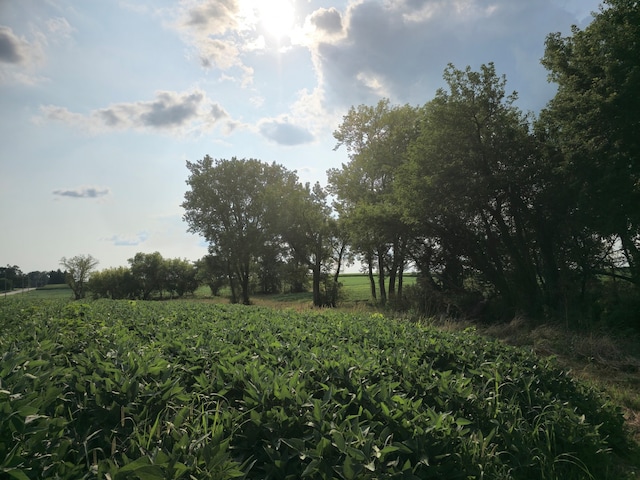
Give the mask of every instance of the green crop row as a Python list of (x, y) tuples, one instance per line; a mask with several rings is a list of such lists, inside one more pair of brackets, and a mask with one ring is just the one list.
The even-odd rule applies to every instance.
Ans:
[(0, 312), (0, 476), (18, 479), (54, 478), (161, 479), (173, 478), (372, 479), (486, 478), (541, 479), (615, 478), (613, 458), (628, 449), (621, 414), (601, 396), (576, 382), (548, 362), (468, 332), (460, 334), (445, 333), (412, 323), (387, 320), (379, 314), (357, 316), (336, 312), (289, 312), (234, 305), (208, 305), (195, 303), (104, 301), (77, 303), (55, 300), (6, 299)]

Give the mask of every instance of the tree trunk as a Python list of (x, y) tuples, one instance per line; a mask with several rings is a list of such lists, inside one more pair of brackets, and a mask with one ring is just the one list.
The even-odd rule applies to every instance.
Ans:
[(319, 307), (323, 307), (322, 302), (320, 289), (321, 277), (321, 273), (320, 262), (316, 260), (315, 264), (313, 265), (312, 272), (313, 276), (312, 280), (313, 298), (313, 302), (314, 306)]
[(619, 235), (622, 245), (624, 254), (628, 264), (632, 281), (636, 286), (640, 287), (640, 251), (631, 237), (628, 232)]
[(371, 293), (372, 299), (375, 300), (377, 299), (376, 291), (375, 280), (373, 272), (373, 261), (372, 256), (373, 255), (369, 254), (367, 255), (368, 273), (370, 283)]
[(399, 251), (398, 247), (397, 242), (394, 242), (393, 253), (393, 259), (391, 268), (389, 272), (388, 291), (388, 297), (389, 301), (393, 302), (396, 297), (396, 283), (398, 268), (398, 261)]
[(378, 275), (380, 295), (380, 299), (382, 306), (386, 305), (387, 298), (385, 284), (384, 254), (384, 250), (381, 246), (378, 249), (378, 271), (379, 269)]
[(249, 283), (250, 277), (249, 264), (245, 264), (241, 266), (240, 277), (242, 301), (243, 305), (250, 305)]
[(339, 276), (341, 268), (342, 259), (346, 248), (346, 242), (342, 242), (338, 257), (336, 270), (334, 276), (334, 283), (338, 283)]

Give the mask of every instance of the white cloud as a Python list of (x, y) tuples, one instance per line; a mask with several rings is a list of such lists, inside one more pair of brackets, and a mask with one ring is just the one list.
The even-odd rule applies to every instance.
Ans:
[(148, 239), (149, 235), (147, 231), (143, 231), (132, 235), (114, 235), (106, 240), (110, 242), (115, 246), (137, 246), (143, 243)]
[(89, 199), (94, 199), (106, 196), (110, 194), (110, 189), (107, 187), (84, 186), (75, 188), (67, 189), (62, 189), (54, 190), (52, 193), (57, 196), (63, 197)]
[(291, 122), (287, 116), (278, 118), (264, 119), (259, 122), (258, 127), (261, 134), (270, 141), (285, 146), (292, 146), (310, 143), (314, 140), (314, 136), (309, 130), (304, 127)]
[(12, 64), (22, 64), (27, 62), (30, 55), (30, 44), (23, 38), (19, 38), (10, 27), (4, 26), (0, 26), (0, 62)]
[(48, 30), (53, 36), (55, 38), (61, 38), (68, 39), (75, 30), (64, 17), (56, 17), (50, 19), (46, 21), (46, 25)]
[(42, 64), (44, 56), (42, 46), (42, 36), (38, 34), (34, 40), (28, 41), (25, 37), (17, 35), (11, 27), (0, 25), (0, 84), (5, 84), (14, 83), (31, 85), (43, 81), (44, 79), (34, 74), (34, 70)]
[(174, 28), (181, 32), (186, 42), (195, 48), (201, 65), (206, 68), (217, 68), (224, 71), (243, 65), (240, 59), (242, 41), (235, 34), (245, 29), (240, 18), (240, 5), (238, 0), (209, 0), (199, 1), (192, 0), (181, 2), (178, 13), (179, 20), (174, 24)]
[(10, 26), (0, 25), (0, 84), (9, 84), (13, 83), (31, 85), (41, 83), (48, 80), (36, 73), (45, 63), (46, 57), (46, 52), (50, 42), (69, 39), (74, 29), (64, 17), (54, 17), (30, 26), (30, 38), (16, 34)]
[(343, 35), (344, 31), (343, 19), (341, 13), (334, 7), (328, 8), (330, 9), (321, 8), (315, 11), (305, 19), (305, 30), (310, 34), (318, 39), (336, 38)]
[(224, 108), (207, 97), (206, 93), (199, 89), (184, 92), (162, 91), (156, 92), (155, 100), (113, 104), (105, 108), (93, 110), (87, 114), (72, 112), (63, 107), (52, 105), (40, 106), (41, 115), (34, 120), (41, 124), (47, 121), (57, 121), (85, 129), (93, 133), (114, 130), (162, 131), (177, 135), (193, 132), (206, 132), (221, 124), (224, 132), (231, 132), (238, 124), (232, 121)]

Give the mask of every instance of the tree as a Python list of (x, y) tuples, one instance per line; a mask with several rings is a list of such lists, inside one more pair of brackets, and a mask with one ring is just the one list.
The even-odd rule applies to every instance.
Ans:
[(49, 280), (48, 283), (51, 284), (62, 284), (66, 283), (65, 279), (66, 275), (66, 273), (59, 269), (55, 271), (53, 270), (48, 273)]
[(165, 287), (173, 298), (174, 294), (181, 297), (187, 294), (193, 294), (198, 287), (197, 272), (196, 266), (191, 262), (185, 259), (176, 258), (165, 260), (164, 264), (165, 279), (164, 283)]
[[(460, 70), (450, 64), (443, 74), (449, 89), (439, 89), (434, 99), (424, 106), (419, 135), (410, 150), (410, 160), (402, 169), (401, 193), (398, 197), (407, 220), (420, 233), (422, 249), (421, 257), (422, 266), (438, 276), (434, 286), (444, 291), (464, 293), (464, 278), (476, 274), (505, 300), (511, 311), (539, 312), (545, 300), (544, 290), (558, 283), (551, 278), (557, 272), (556, 245), (544, 246), (554, 237), (547, 213), (541, 208), (548, 183), (548, 167), (542, 163), (538, 145), (531, 133), (531, 122), (514, 104), (517, 94), (506, 95), (506, 77), (497, 75), (493, 64), (481, 65), (480, 71)], [(544, 277), (545, 272), (552, 272), (550, 277)]]
[[(333, 264), (333, 252), (334, 240), (337, 233), (335, 220), (331, 215), (331, 209), (327, 199), (327, 194), (317, 182), (312, 188), (308, 182), (305, 186), (299, 185), (290, 193), (281, 215), (281, 221), (278, 229), (281, 233), (283, 239), (292, 251), (293, 265), (300, 264), (305, 265), (312, 273), (312, 282), (313, 302), (314, 306), (336, 306), (338, 287), (322, 289), (323, 285), (331, 285), (330, 281), (323, 284), (323, 279), (327, 276)], [(337, 279), (333, 279), (333, 283), (337, 285)]]
[(255, 159), (213, 159), (208, 155), (196, 162), (186, 162), (190, 175), (186, 182), (190, 188), (185, 194), (185, 201), (181, 204), (185, 210), (184, 219), (189, 226), (189, 232), (202, 234), (210, 244), (210, 252), (224, 260), (232, 294), (232, 302), (239, 300), (235, 289), (239, 286), (242, 303), (250, 304), (250, 279), (257, 261), (268, 243), (277, 241), (277, 235), (272, 226), (276, 222), (287, 193), (292, 190), (297, 182), (297, 176), (280, 165), (265, 163)]
[[(417, 109), (408, 105), (392, 107), (388, 99), (383, 99), (374, 107), (362, 105), (356, 108), (351, 108), (334, 134), (337, 141), (335, 149), (345, 145), (349, 154), (350, 162), (328, 172), (330, 192), (337, 196), (336, 208), (348, 229), (352, 246), (358, 251), (368, 267), (371, 281), (372, 297), (376, 297), (372, 271), (377, 268), (381, 304), (386, 303), (387, 297), (385, 274), (389, 272), (388, 297), (396, 297), (396, 280), (399, 276), (398, 286), (402, 286), (402, 271), (406, 262), (407, 228), (396, 208), (395, 189), (395, 177), (400, 167), (406, 160), (407, 149), (417, 133)], [(377, 258), (377, 266), (372, 264)]]
[[(600, 256), (613, 261), (614, 266), (627, 267), (628, 275), (620, 275), (640, 287), (640, 178), (640, 67), (640, 4), (635, 0), (605, 0), (589, 26), (582, 30), (574, 26), (570, 36), (562, 37), (558, 32), (548, 36), (542, 64), (550, 71), (549, 77), (558, 87), (556, 95), (541, 114), (540, 128), (544, 130), (548, 141), (562, 156), (560, 167), (565, 179), (564, 189), (570, 189), (577, 201), (573, 215), (577, 222), (590, 230), (589, 237), (595, 234), (601, 251), (611, 244), (612, 237), (619, 246), (618, 255)], [(592, 266), (603, 273), (603, 263)]]
[(158, 292), (162, 298), (162, 293), (167, 285), (167, 279), (166, 264), (161, 254), (157, 252), (147, 254), (139, 252), (132, 258), (128, 259), (132, 276), (143, 300), (148, 300), (154, 292)]
[(259, 292), (263, 294), (271, 294), (280, 293), (282, 289), (284, 269), (284, 246), (279, 242), (267, 242), (262, 248), (256, 259), (255, 266), (256, 287)]
[(212, 295), (217, 296), (220, 290), (228, 281), (226, 263), (221, 257), (213, 254), (209, 254), (196, 262), (197, 278), (198, 282), (205, 284), (209, 287)]
[(17, 265), (8, 265), (5, 267), (0, 267), (0, 290), (4, 290), (9, 291), (15, 288), (21, 287), (23, 283), (23, 279), (24, 275), (20, 269)]
[(68, 259), (64, 256), (60, 261), (60, 265), (66, 269), (66, 281), (72, 290), (76, 300), (81, 299), (85, 297), (85, 288), (92, 272), (99, 262), (90, 255), (79, 255)]
[(87, 288), (92, 294), (93, 298), (108, 298), (113, 299), (136, 298), (139, 292), (138, 285), (130, 269), (122, 266), (107, 269), (93, 273), (89, 279)]
[(28, 282), (29, 282), (29, 286), (34, 287), (41, 287), (46, 286), (49, 281), (49, 277), (47, 272), (39, 271), (32, 271), (27, 274)]

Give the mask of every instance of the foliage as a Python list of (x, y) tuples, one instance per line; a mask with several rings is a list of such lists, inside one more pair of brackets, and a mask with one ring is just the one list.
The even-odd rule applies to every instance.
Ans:
[(327, 274), (333, 263), (332, 253), (337, 235), (326, 193), (319, 185), (301, 185), (296, 174), (275, 163), (270, 165), (255, 159), (214, 160), (207, 156), (198, 162), (186, 162), (191, 175), (187, 181), (190, 188), (185, 194), (183, 206), (190, 231), (202, 234), (210, 244), (210, 257), (216, 261), (209, 264), (212, 291), (219, 289), (221, 279), (226, 278), (230, 287), (232, 304), (240, 300), (245, 304), (250, 304), (250, 293), (255, 290), (265, 293), (278, 293), (288, 286), (298, 290), (306, 283), (300, 275), (311, 271), (314, 304), (321, 307), (325, 302), (321, 298), (321, 276)]
[(60, 263), (66, 270), (66, 283), (69, 285), (73, 292), (76, 300), (84, 298), (86, 293), (86, 285), (92, 272), (99, 262), (90, 255), (80, 255), (70, 258), (62, 257)]
[(612, 466), (613, 456), (627, 453), (621, 414), (602, 397), (556, 368), (550, 360), (541, 360), (524, 351), (482, 338), (470, 331), (452, 335), (413, 323), (389, 321), (379, 314), (354, 316), (331, 311), (298, 313), (232, 305), (217, 306), (183, 302), (96, 301), (92, 303), (6, 299), (0, 314), (0, 379), (0, 473), (13, 478), (185, 478), (462, 478), (547, 479), (620, 478)]
[[(635, 0), (606, 0), (590, 25), (583, 30), (573, 27), (570, 35), (564, 38), (558, 33), (547, 36), (545, 53), (542, 63), (549, 71), (550, 80), (558, 85), (557, 94), (542, 113), (539, 127), (548, 143), (563, 159), (560, 169), (566, 181), (564, 187), (578, 200), (573, 215), (578, 225), (586, 226), (591, 235), (602, 247), (588, 267), (601, 271), (611, 263), (616, 267), (627, 266), (626, 278), (640, 287), (640, 147), (638, 132), (640, 128), (640, 57), (637, 52), (640, 39), (640, 5)], [(616, 246), (607, 252), (608, 245)], [(617, 255), (605, 255), (612, 251)]]
[[(395, 176), (406, 159), (407, 151), (417, 132), (418, 110), (408, 105), (392, 107), (388, 99), (382, 99), (374, 107), (363, 105), (351, 108), (334, 134), (337, 141), (335, 149), (345, 145), (351, 161), (339, 168), (327, 171), (329, 182), (328, 190), (336, 196), (335, 206), (346, 229), (352, 246), (370, 270), (377, 269), (380, 300), (384, 306), (388, 297), (393, 300), (396, 295), (396, 278), (400, 277), (397, 295), (401, 297), (402, 276), (407, 256), (407, 237), (411, 233), (397, 206)], [(376, 298), (376, 286), (372, 283), (372, 296)], [(385, 276), (388, 272), (390, 282), (385, 282)]]
[(154, 295), (162, 297), (165, 292), (169, 293), (170, 297), (181, 297), (188, 293), (192, 295), (199, 285), (197, 265), (185, 259), (166, 259), (158, 252), (148, 254), (139, 251), (133, 258), (129, 259), (130, 268), (122, 267), (108, 269), (94, 273), (88, 283), (88, 287), (94, 298), (127, 299), (150, 299)]
[(220, 289), (228, 282), (227, 269), (224, 261), (221, 257), (214, 255), (207, 255), (196, 262), (196, 266), (197, 272), (196, 279), (200, 284), (205, 284), (209, 287), (211, 294), (215, 296), (219, 295)]
[(138, 292), (138, 285), (130, 269), (126, 267), (117, 267), (95, 272), (90, 278), (88, 284), (88, 289), (94, 298), (107, 298), (114, 299), (135, 298)]
[(20, 269), (17, 265), (8, 265), (5, 267), (0, 267), (0, 291), (9, 291), (15, 288), (21, 287), (23, 284), (23, 279), (24, 275)]
[[(447, 85), (422, 107), (392, 106), (386, 98), (376, 105), (352, 107), (334, 134), (338, 147), (345, 145), (350, 162), (328, 172), (330, 192), (336, 196), (341, 225), (345, 226), (352, 246), (369, 270), (372, 297), (386, 303), (385, 275), (390, 275), (389, 293), (391, 297), (394, 272), (411, 260), (422, 276), (423, 283), (393, 303), (402, 307), (410, 296), (416, 306), (447, 309), (467, 303), (473, 308), (489, 300), (493, 309), (508, 317), (524, 312), (529, 316), (570, 319), (578, 326), (586, 322), (626, 317), (625, 324), (638, 319), (631, 306), (640, 290), (640, 168), (639, 117), (640, 59), (636, 51), (640, 38), (640, 6), (635, 0), (607, 0), (584, 31), (573, 26), (570, 36), (548, 35), (543, 63), (559, 90), (537, 120), (516, 108), (517, 95), (506, 91), (506, 77), (498, 75), (492, 62), (475, 71), (448, 66), (443, 75)], [(617, 290), (603, 299), (603, 276), (634, 284), (636, 294), (614, 283)], [(376, 290), (374, 271), (380, 284)]]
[(305, 186), (299, 185), (289, 195), (281, 213), (278, 228), (289, 249), (293, 265), (305, 265), (307, 270), (312, 272), (312, 281), (313, 303), (317, 307), (328, 306), (335, 306), (337, 302), (337, 290), (325, 288), (329, 272), (335, 263), (340, 262), (333, 257), (334, 246), (338, 241), (338, 227), (335, 220), (331, 215), (331, 209), (327, 199), (327, 194), (317, 182), (312, 188), (308, 182)]
[(236, 290), (239, 286), (242, 304), (250, 304), (250, 282), (254, 269), (254, 265), (264, 254), (265, 249), (277, 243), (278, 235), (272, 228), (280, 213), (283, 201), (297, 183), (297, 176), (280, 165), (265, 163), (255, 159), (213, 159), (208, 155), (196, 162), (186, 162), (190, 175), (187, 181), (189, 187), (182, 206), (185, 210), (184, 219), (189, 226), (189, 231), (202, 234), (210, 244), (210, 253), (222, 258), (227, 269), (232, 295), (232, 303), (239, 300)]

